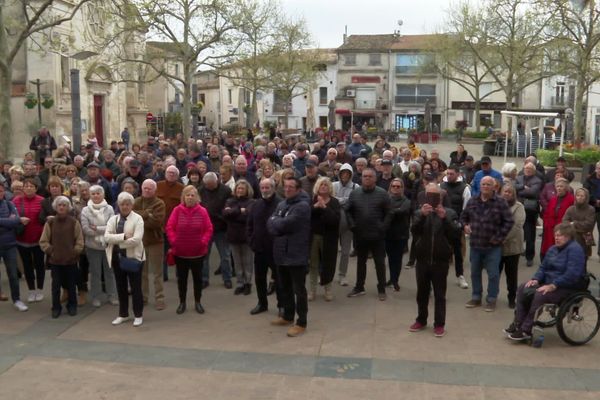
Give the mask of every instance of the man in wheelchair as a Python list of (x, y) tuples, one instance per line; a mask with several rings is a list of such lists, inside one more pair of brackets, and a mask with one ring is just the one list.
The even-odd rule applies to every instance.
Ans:
[(514, 320), (508, 328), (504, 329), (510, 339), (517, 341), (525, 341), (531, 339), (533, 325), (536, 310), (541, 306), (548, 303), (559, 304), (572, 293), (586, 289), (586, 259), (583, 248), (575, 239), (575, 229), (568, 223), (561, 223), (554, 228), (555, 245), (549, 249), (537, 271), (530, 280), (520, 285), (517, 291), (517, 301)]

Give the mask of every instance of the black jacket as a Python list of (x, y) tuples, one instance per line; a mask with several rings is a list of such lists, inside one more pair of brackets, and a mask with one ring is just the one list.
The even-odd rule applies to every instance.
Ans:
[(223, 232), (227, 230), (227, 224), (223, 216), (223, 211), (227, 200), (231, 195), (231, 189), (226, 185), (219, 183), (218, 184), (217, 188), (213, 190), (209, 190), (204, 185), (200, 191), (201, 204), (207, 211), (210, 217), (214, 232)]
[(272, 253), (273, 247), (273, 236), (267, 231), (267, 222), (274, 212), (277, 206), (282, 200), (278, 195), (275, 194), (267, 199), (261, 197), (255, 201), (248, 216), (247, 227), (246, 231), (248, 243), (251, 248), (254, 252), (259, 252)]
[[(247, 221), (250, 209), (253, 204), (254, 199), (230, 197), (226, 202), (224, 211), (223, 209), (223, 216), (227, 224), (227, 239), (230, 244), (240, 244), (247, 243), (246, 228)], [(244, 212), (240, 211), (245, 208)]]
[(445, 208), (446, 212), (446, 216), (442, 221), (434, 211), (427, 216), (422, 216), (420, 209), (414, 214), (413, 223), (411, 229), (415, 243), (415, 257), (418, 263), (422, 263), (431, 265), (436, 264), (448, 264), (453, 252), (453, 247), (452, 243), (459, 237), (461, 230), (456, 213), (450, 208)]
[(387, 192), (381, 188), (376, 186), (374, 189), (366, 190), (362, 187), (353, 190), (348, 199), (347, 214), (348, 225), (354, 234), (356, 240), (380, 240), (384, 239), (389, 223), (390, 198)]
[(273, 247), (273, 255), (276, 266), (307, 266), (310, 250), (310, 205), (299, 195), (293, 198), (285, 200), (279, 203), (274, 213), (269, 219), (267, 223), (267, 228), (270, 234), (274, 236)]
[(411, 201), (404, 196), (399, 197), (391, 196), (390, 199), (391, 203), (390, 212), (390, 222), (389, 227), (386, 233), (386, 239), (396, 240), (407, 239), (409, 238), (410, 221), (411, 211)]

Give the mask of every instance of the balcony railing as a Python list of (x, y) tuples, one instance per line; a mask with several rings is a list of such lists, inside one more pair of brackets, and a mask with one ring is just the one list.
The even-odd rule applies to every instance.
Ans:
[(436, 96), (415, 96), (402, 95), (398, 96), (395, 96), (395, 105), (421, 105), (425, 104), (428, 99), (431, 105), (436, 105)]
[(419, 74), (432, 75), (436, 73), (434, 67), (409, 66), (395, 66), (395, 73), (398, 75), (417, 75)]
[(359, 109), (375, 109), (377, 104), (376, 100), (356, 100), (356, 108)]

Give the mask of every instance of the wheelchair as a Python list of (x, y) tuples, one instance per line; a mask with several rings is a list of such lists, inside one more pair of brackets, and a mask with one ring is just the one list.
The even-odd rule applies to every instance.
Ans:
[(571, 294), (559, 304), (544, 304), (536, 310), (534, 321), (534, 328), (532, 334), (531, 344), (535, 347), (542, 347), (544, 339), (543, 330), (550, 327), (556, 326), (560, 338), (566, 343), (573, 346), (578, 346), (583, 345), (592, 340), (597, 333), (600, 327), (600, 302), (590, 293), (589, 286), (591, 279), (597, 280), (592, 273), (586, 275), (585, 279), (585, 283), (586, 290), (578, 291)]

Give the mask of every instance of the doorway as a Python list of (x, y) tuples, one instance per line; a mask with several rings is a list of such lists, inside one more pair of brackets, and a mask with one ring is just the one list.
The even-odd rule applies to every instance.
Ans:
[(102, 148), (104, 147), (104, 136), (103, 113), (103, 95), (94, 95), (93, 99), (94, 101), (94, 129), (96, 137), (97, 142), (99, 147)]

